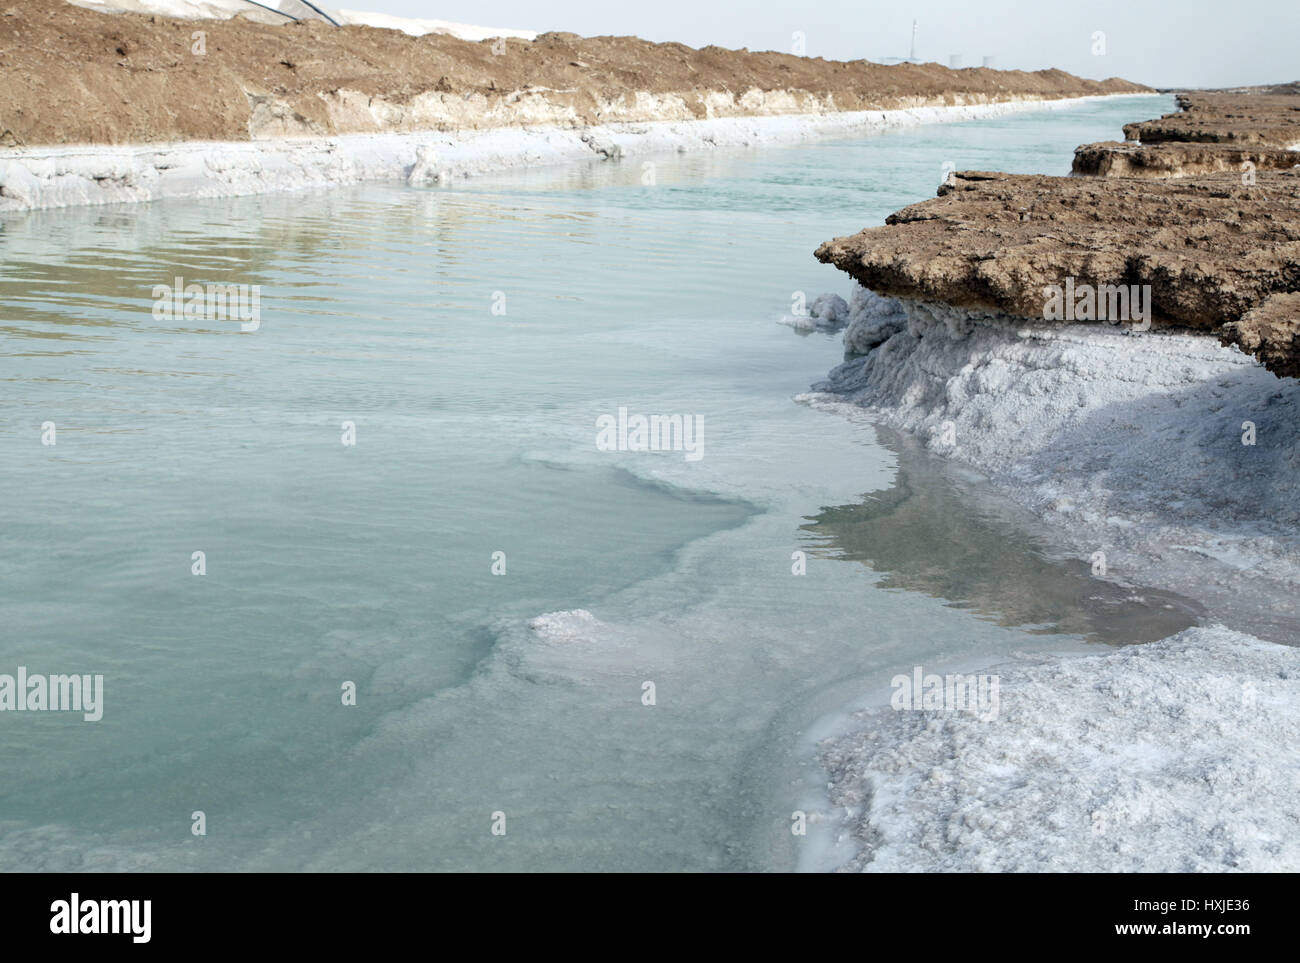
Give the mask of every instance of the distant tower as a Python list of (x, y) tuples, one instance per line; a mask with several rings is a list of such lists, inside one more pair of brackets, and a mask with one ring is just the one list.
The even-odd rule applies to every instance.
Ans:
[(994, 56), (983, 56), (983, 67), (988, 68), (992, 68), (994, 61)]
[(949, 60), (950, 69), (958, 69), (961, 67), (962, 57), (960, 54), (951, 54)]
[(910, 53), (906, 58), (890, 57), (883, 58), (882, 62), (887, 63), (918, 63), (916, 42), (918, 29), (917, 21), (914, 19), (912, 27), (912, 35)]

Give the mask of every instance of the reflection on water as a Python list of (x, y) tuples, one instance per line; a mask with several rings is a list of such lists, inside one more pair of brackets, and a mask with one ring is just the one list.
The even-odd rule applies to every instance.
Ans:
[(802, 528), (827, 556), (861, 561), (882, 574), (881, 587), (921, 593), (949, 601), (955, 607), (968, 609), (997, 624), (1037, 633), (1065, 633), (1112, 644), (1156, 641), (1196, 623), (1200, 606), (1185, 597), (1148, 587), (1128, 587), (1092, 574), (1089, 561), (1053, 557), (1044, 540), (1026, 531), (1026, 519), (1012, 506), (992, 502), (987, 495), (974, 499), (950, 465), (925, 452), (915, 440), (878, 428), (879, 440), (899, 456), (899, 475), (894, 488), (872, 494), (861, 503), (826, 508)]
[[(890, 456), (844, 419), (789, 402), (839, 360), (840, 345), (824, 334), (797, 339), (776, 323), (795, 291), (818, 292), (845, 282), (809, 254), (824, 237), (847, 233), (934, 189), (940, 167), (1068, 166), (1070, 147), (1113, 131), (1132, 104), (777, 151), (660, 159), (656, 187), (641, 184), (638, 165), (600, 165), (489, 178), (424, 192), (397, 183), (288, 195), (58, 211), (0, 218), (0, 487), (0, 667), (105, 673), (107, 710), (99, 724), (25, 716), (0, 727), (0, 868), (697, 870), (788, 868), (798, 842), (789, 830), (798, 733), (905, 667), (1078, 643), (1001, 628), (915, 593), (880, 592), (865, 566), (827, 560), (792, 578), (791, 541), (808, 512), (890, 484)], [(888, 562), (891, 584), (990, 603), (1001, 577), (1052, 610), (1061, 584), (1102, 592), (1069, 568), (1031, 560), (1024, 537), (974, 529), (965, 503), (909, 460), (904, 493), (875, 518), (837, 508), (803, 535), (832, 554)], [(703, 461), (597, 450), (594, 419), (625, 405), (639, 412), (701, 415), (707, 436)], [(261, 286), (259, 330), (220, 320), (153, 317), (152, 290), (176, 279)], [(204, 808), (215, 831), (202, 842), (190, 836), (189, 813)], [(509, 811), (509, 836), (491, 836), (486, 818)], [(342, 681), (356, 683), (357, 704), (340, 703)], [(41, 444), (44, 422), (57, 423), (58, 445)], [(646, 679), (659, 686), (656, 706), (641, 703)], [(344, 421), (356, 425), (355, 445), (340, 443)], [(995, 556), (1021, 545), (1019, 568)], [(1046, 620), (1031, 606), (1015, 618)]]

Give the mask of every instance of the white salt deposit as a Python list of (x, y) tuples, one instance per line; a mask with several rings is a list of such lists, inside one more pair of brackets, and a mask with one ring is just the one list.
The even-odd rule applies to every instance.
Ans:
[(565, 163), (596, 157), (614, 161), (631, 155), (792, 143), (830, 136), (854, 136), (894, 127), (992, 117), (1026, 110), (1073, 106), (1079, 99), (913, 108), (905, 110), (737, 117), (608, 124), (588, 128), (551, 126), (505, 127), (480, 131), (350, 134), (331, 137), (287, 137), (247, 142), (190, 142), (166, 145), (25, 147), (0, 149), (0, 212), (181, 197), (216, 197), (325, 187), (369, 181), (409, 178), (422, 158), (436, 153), (441, 167), (439, 181), (514, 168)]
[(1288, 644), (1281, 645), (1220, 626), (1190, 629), (1164, 641), (1101, 655), (1002, 668), (1001, 712), (994, 722), (963, 713), (870, 711), (846, 724), (823, 746), (830, 810), (817, 864), (862, 870), (1293, 871), (1300, 867), (1300, 701), (1296, 697), (1300, 660), (1295, 603), (1300, 565), (1300, 385), (1271, 375), (1251, 358), (1204, 335), (1127, 331), (1100, 324), (1047, 327), (936, 303), (880, 298), (855, 285), (844, 337), (848, 359), (802, 400), (909, 431), (936, 453), (977, 468), (1111, 578), (1175, 589), (1204, 603), (1214, 618)]
[(854, 732), (825, 742), (822, 757), (830, 775), (829, 799), (845, 818), (826, 860), (860, 871), (1283, 872), (1300, 871), (1300, 650), (1216, 627), (1190, 629), (1163, 641), (1090, 657), (1072, 657), (1000, 668), (1000, 713), (988, 722), (969, 712), (868, 710), (857, 717)]
[(1216, 618), (1283, 641), (1296, 636), (1295, 592), (1300, 576), (1300, 384), (1271, 375), (1250, 357), (1203, 335), (1133, 331), (1096, 323), (1048, 327), (928, 303), (882, 299), (860, 289), (854, 295), (844, 342), (851, 357), (802, 399), (818, 406), (848, 404), (921, 439), (931, 451), (975, 467), (1062, 536), (1085, 561), (1102, 552), (1109, 577), (1167, 587), (1204, 601)]

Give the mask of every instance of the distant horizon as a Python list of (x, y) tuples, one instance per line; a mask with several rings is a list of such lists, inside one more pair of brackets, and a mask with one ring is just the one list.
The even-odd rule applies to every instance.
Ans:
[(1172, 12), (1168, 4), (1142, 0), (1099, 0), (1085, 8), (1052, 8), (1026, 0), (990, 0), (977, 6), (955, 0), (928, 0), (909, 4), (851, 3), (846, 0), (824, 0), (814, 10), (766, 0), (751, 0), (740, 14), (728, 8), (678, 0), (659, 0), (651, 7), (613, 5), (595, 0), (554, 0), (542, 10), (523, 0), (482, 0), (463, 12), (432, 0), (342, 0), (341, 7), (413, 18), (439, 19), (504, 28), (573, 32), (584, 36), (629, 35), (657, 42), (679, 42), (695, 48), (711, 45), (762, 52), (792, 52), (800, 32), (805, 55), (835, 61), (868, 60), (879, 63), (909, 55), (913, 19), (917, 20), (917, 62), (949, 66), (952, 55), (960, 56), (960, 67), (980, 67), (987, 55), (994, 69), (1029, 71), (1059, 69), (1090, 79), (1121, 78), (1156, 88), (1217, 88), (1288, 83), (1300, 79), (1295, 48), (1300, 36), (1300, 5), (1264, 0), (1237, 4), (1229, 14), (1209, 0), (1191, 0)]

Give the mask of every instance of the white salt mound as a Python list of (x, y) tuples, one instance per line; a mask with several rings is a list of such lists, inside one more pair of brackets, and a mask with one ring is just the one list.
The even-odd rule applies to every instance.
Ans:
[(799, 330), (817, 330), (833, 332), (848, 326), (845, 335), (846, 350), (849, 344), (862, 345), (864, 350), (884, 339), (885, 335), (874, 341), (870, 340), (875, 330), (895, 332), (904, 322), (901, 305), (896, 300), (880, 297), (859, 285), (853, 293), (851, 302), (847, 302), (837, 294), (827, 293), (818, 296), (808, 308), (806, 315), (786, 315), (778, 322)]
[(990, 722), (961, 712), (877, 710), (856, 716), (854, 732), (823, 742), (823, 762), (830, 775), (829, 800), (850, 813), (847, 831), (859, 848), (843, 869), (863, 871), (1282, 871), (1300, 871), (1300, 651), (1215, 626), (1190, 629), (1160, 642), (1093, 656), (1001, 668), (1000, 713)]
[(844, 341), (846, 353), (864, 354), (900, 331), (907, 324), (902, 304), (895, 299), (882, 297), (860, 285), (855, 285), (848, 307), (848, 327), (845, 332)]
[(800, 399), (817, 406), (865, 408), (875, 420), (918, 437), (932, 452), (975, 467), (1043, 523), (1055, 529), (1083, 560), (1103, 552), (1110, 576), (1132, 583), (1159, 584), (1206, 602), (1216, 619), (1277, 640), (1296, 641), (1300, 615), (1294, 602), (1300, 583), (1300, 383), (1271, 374), (1250, 357), (1207, 336), (1162, 331), (1139, 333), (1105, 324), (1039, 325), (936, 303), (880, 298), (860, 288), (853, 293), (845, 339), (847, 360)]
[(999, 715), (989, 722), (964, 713), (883, 710), (859, 716), (852, 732), (822, 744), (830, 799), (845, 824), (833, 854), (846, 869), (874, 871), (1296, 871), (1300, 866), (1300, 634), (1295, 601), (1300, 577), (1300, 383), (1271, 375), (1253, 359), (1204, 335), (1126, 330), (1102, 324), (1046, 326), (938, 303), (881, 298), (857, 286), (850, 300), (844, 362), (802, 399), (812, 405), (868, 413), (873, 420), (916, 436), (933, 452), (976, 468), (1085, 559), (1103, 557), (1109, 578), (1175, 589), (1198, 600), (1215, 619), (1291, 645), (1281, 645), (1218, 625), (1102, 655), (1003, 668)]

